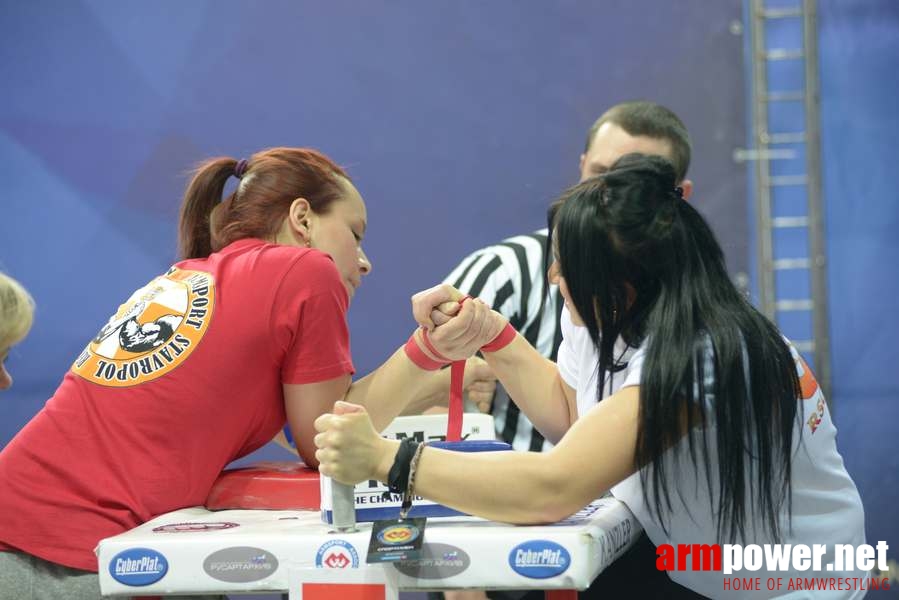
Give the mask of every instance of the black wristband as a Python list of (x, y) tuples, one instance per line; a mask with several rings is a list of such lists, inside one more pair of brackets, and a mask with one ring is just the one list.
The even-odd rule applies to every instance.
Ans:
[(419, 443), (412, 438), (405, 438), (401, 441), (392, 466), (388, 474), (388, 487), (391, 493), (403, 494), (406, 491), (408, 484), (411, 461), (415, 453)]

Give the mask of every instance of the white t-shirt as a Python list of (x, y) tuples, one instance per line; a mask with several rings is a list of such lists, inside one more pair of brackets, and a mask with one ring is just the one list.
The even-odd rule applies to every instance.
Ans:
[[(786, 507), (782, 518), (782, 544), (825, 544), (827, 551), (821, 562), (823, 569), (834, 562), (834, 544), (865, 544), (863, 507), (856, 487), (846, 470), (835, 444), (836, 431), (822, 393), (810, 373), (806, 376), (801, 361), (797, 363), (805, 397), (800, 402), (801, 419), (795, 427), (792, 472), (792, 532), (787, 528)], [(654, 544), (712, 544), (718, 542), (716, 520), (718, 502), (713, 500), (710, 490), (718, 490), (715, 431), (708, 431), (707, 438), (709, 445), (711, 488), (707, 484), (704, 470), (697, 472), (691, 466), (687, 437), (667, 453), (669, 459), (680, 451), (680, 469), (668, 468), (666, 485), (671, 494), (672, 510), (666, 521), (667, 535), (657, 519), (650, 515), (638, 472), (613, 487), (612, 494), (625, 503), (638, 519)], [(743, 598), (762, 598), (788, 594), (786, 587), (789, 578), (867, 578), (868, 572), (858, 569), (851, 571), (767, 571), (764, 563), (759, 571), (744, 570), (727, 575), (717, 571), (668, 571), (669, 576), (681, 585), (710, 597)], [(568, 308), (563, 308), (561, 320), (563, 339), (558, 355), (559, 371), (564, 381), (576, 390), (578, 414), (581, 418), (598, 403), (596, 382), (598, 357), (586, 328), (572, 324)], [(640, 348), (626, 352), (627, 368), (612, 375), (612, 383), (604, 385), (603, 398), (626, 386), (639, 385), (645, 351)], [(866, 591), (854, 589), (792, 592), (791, 598), (861, 598)], [(725, 577), (762, 577), (762, 592), (724, 591)], [(750, 512), (753, 503), (747, 498), (747, 537), (753, 537), (751, 531), (765, 532), (762, 518)], [(767, 591), (765, 584), (767, 577), (782, 578), (785, 586), (779, 591)], [(746, 543), (773, 544), (761, 533)], [(616, 346), (616, 356), (626, 348), (620, 339)]]

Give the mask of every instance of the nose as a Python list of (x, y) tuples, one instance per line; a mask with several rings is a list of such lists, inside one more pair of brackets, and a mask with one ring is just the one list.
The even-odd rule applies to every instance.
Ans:
[(360, 272), (364, 275), (369, 275), (372, 269), (372, 264), (363, 250), (359, 247), (359, 264)]

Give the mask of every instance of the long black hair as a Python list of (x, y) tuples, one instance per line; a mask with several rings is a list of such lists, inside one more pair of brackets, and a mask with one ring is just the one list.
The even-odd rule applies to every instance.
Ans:
[[(747, 515), (759, 515), (772, 538), (780, 540), (782, 509), (790, 513), (791, 450), (800, 389), (794, 360), (787, 344), (774, 325), (750, 305), (733, 284), (727, 272), (723, 252), (708, 224), (692, 205), (681, 198), (673, 167), (665, 158), (632, 154), (619, 159), (609, 172), (568, 189), (550, 211), (563, 276), (575, 306), (598, 350), (597, 399), (615, 373), (625, 367), (613, 349), (619, 335), (630, 347), (647, 346), (641, 374), (639, 425), (635, 457), (640, 473), (649, 508), (667, 532), (664, 516), (672, 507), (668, 470), (678, 468), (676, 452), (673, 463), (664, 456), (687, 432), (692, 467), (705, 475), (721, 541), (746, 538)], [(709, 440), (710, 423), (715, 423), (717, 485), (713, 487)]]

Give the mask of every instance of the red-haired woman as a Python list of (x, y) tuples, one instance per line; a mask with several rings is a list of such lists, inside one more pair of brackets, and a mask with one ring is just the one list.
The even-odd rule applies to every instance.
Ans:
[[(53, 397), (0, 454), (0, 550), (0, 589), (33, 589), (36, 597), (99, 597), (95, 544), (165, 512), (203, 503), (221, 468), (269, 442), (288, 420), (301, 457), (314, 467), (313, 421), (343, 397), (367, 407), (381, 427), (401, 411), (407, 399), (421, 394), (432, 378), (400, 349), (375, 372), (351, 385), (352, 366), (346, 316), (351, 297), (372, 267), (361, 246), (367, 223), (366, 205), (344, 170), (320, 153), (310, 149), (276, 148), (254, 154), (249, 160), (218, 158), (201, 165), (187, 188), (180, 215), (180, 243), (183, 260), (132, 294), (77, 358)], [(448, 357), (474, 334), (467, 331), (472, 320), (483, 320), (488, 308), (473, 301), (467, 304), (457, 330), (431, 340)], [(231, 176), (239, 180), (234, 192), (222, 199), (225, 186)]]

